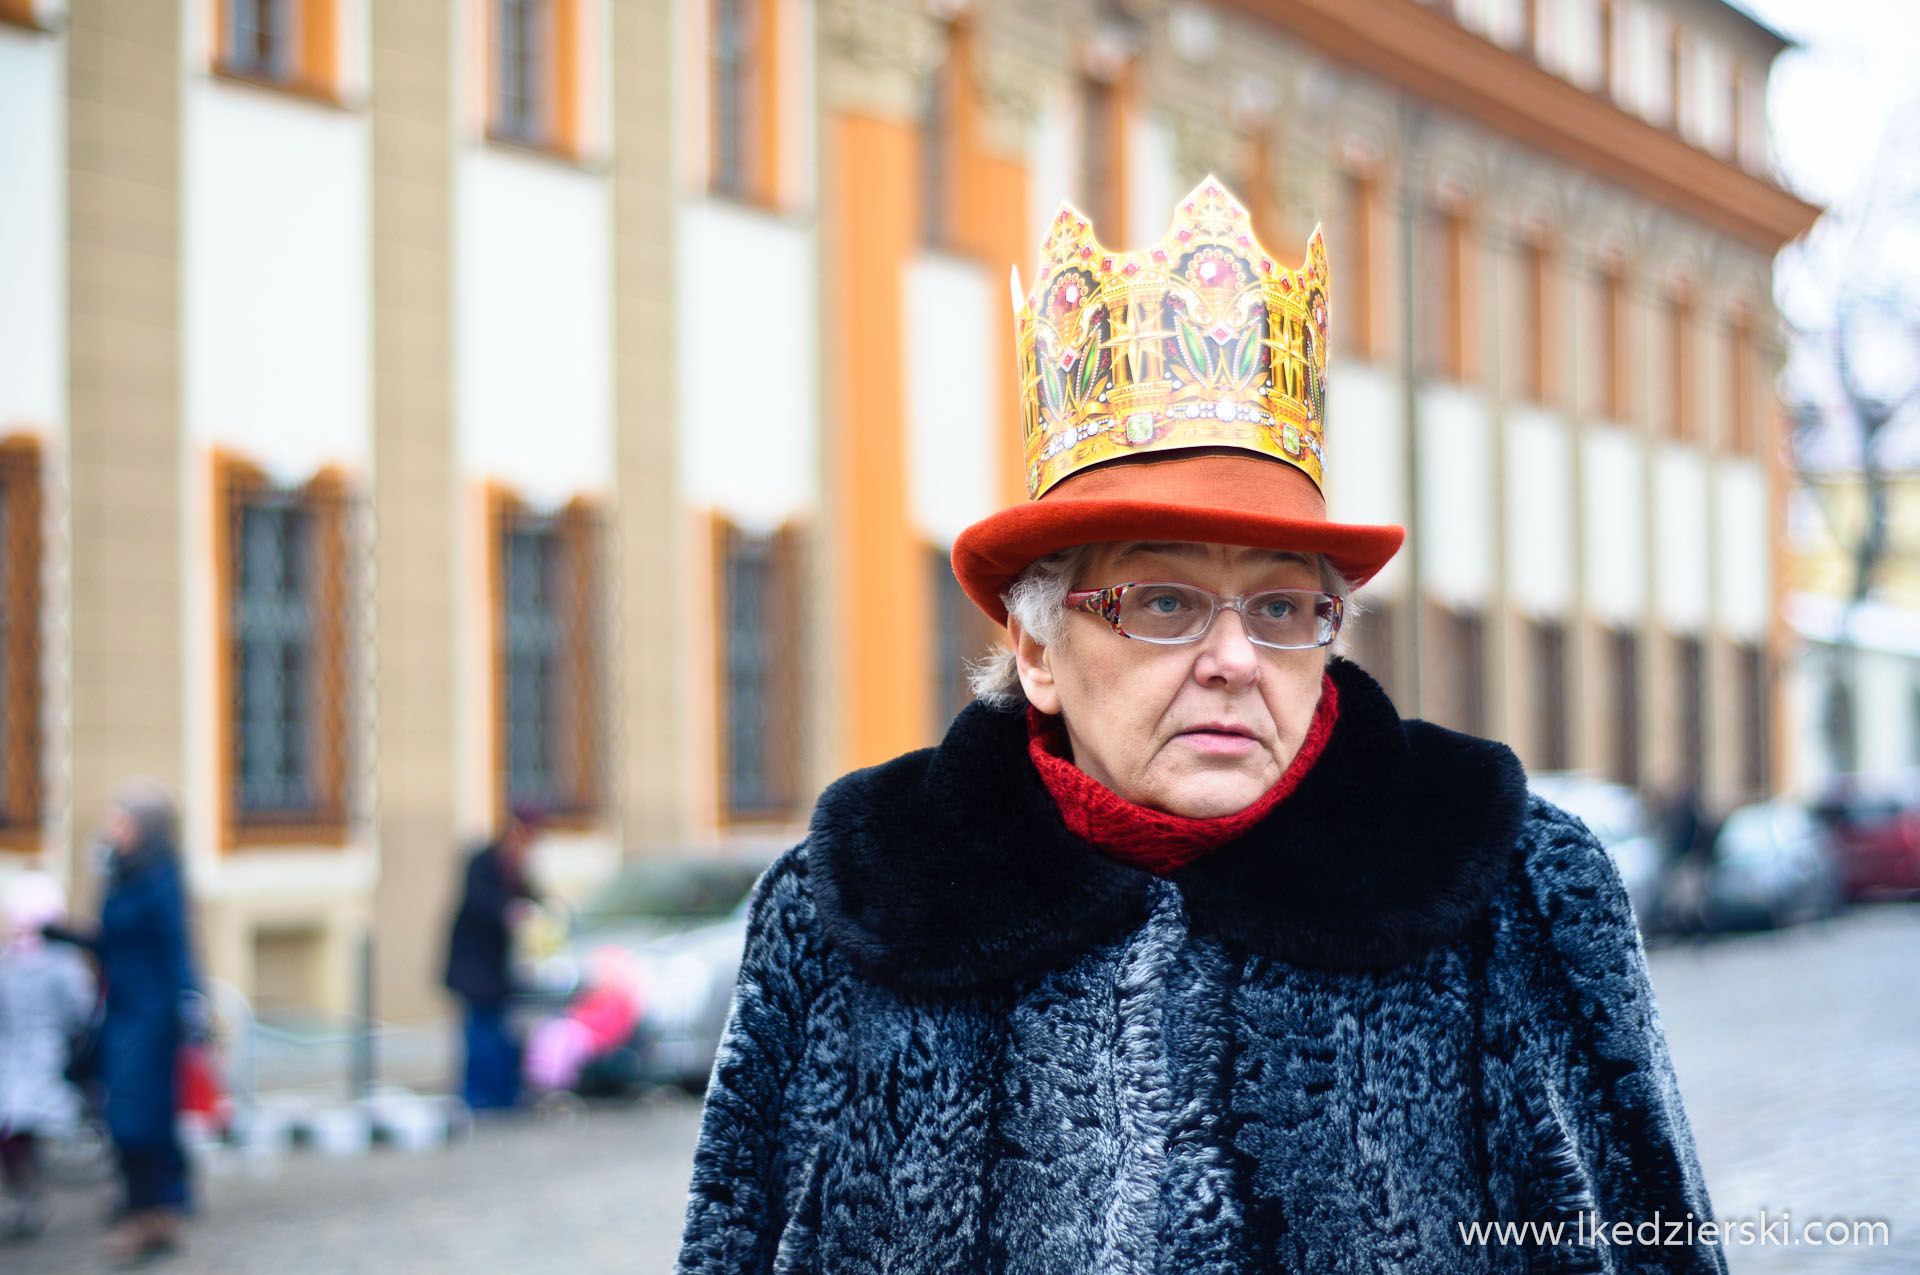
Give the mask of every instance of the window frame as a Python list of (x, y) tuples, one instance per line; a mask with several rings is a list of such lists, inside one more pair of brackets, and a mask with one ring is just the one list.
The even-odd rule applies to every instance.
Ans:
[[(781, 185), (780, 100), (782, 90), (780, 0), (707, 0), (706, 92), (705, 115), (707, 130), (707, 187), (710, 195), (770, 210), (778, 205)], [(736, 29), (745, 36), (738, 59), (739, 75), (728, 81), (720, 74), (722, 13), (729, 5), (742, 12)], [(736, 161), (732, 164), (721, 163), (727, 133), (721, 127), (724, 84), (740, 86), (730, 99), (738, 122)]]
[(342, 78), (340, 28), (340, 0), (246, 0), (250, 3), (277, 6), (285, 13), (287, 50), (284, 67), (268, 68), (238, 57), (235, 45), (238, 0), (215, 0), (212, 69), (218, 77), (306, 97), (332, 105), (340, 105)]
[[(484, 0), (485, 132), (487, 141), (576, 163), (584, 157), (583, 123), (585, 116), (581, 54), (583, 13), (580, 0)], [(537, 11), (530, 20), (540, 45), (531, 60), (535, 90), (526, 120), (508, 120), (504, 108), (506, 72), (504, 35), (506, 12), (508, 6), (527, 6)]]
[[(556, 780), (556, 798), (542, 803), (545, 826), (579, 832), (603, 825), (607, 812), (609, 767), (603, 690), (607, 677), (601, 564), (604, 558), (601, 503), (578, 495), (553, 515), (536, 515), (514, 491), (497, 484), (486, 488), (486, 535), (488, 574), (489, 683), (491, 703), (491, 806), (497, 826), (503, 826), (515, 799), (511, 787), (512, 744), (509, 708), (511, 701), (507, 538), (533, 527), (554, 537), (569, 586), (558, 623), (566, 684), (563, 691), (567, 740), (561, 758), (571, 755), (573, 769)], [(553, 748), (557, 735), (549, 740), (549, 770), (558, 774)]]
[[(351, 494), (343, 471), (328, 467), (297, 489), (278, 488), (257, 465), (229, 454), (215, 452), (213, 483), (215, 719), (220, 851), (286, 845), (342, 847), (350, 840), (352, 747), (349, 675), (351, 607), (348, 510)], [(269, 491), (304, 508), (314, 527), (313, 550), (317, 557), (311, 576), (316, 593), (310, 604), (314, 630), (312, 703), (313, 725), (307, 761), (313, 769), (314, 809), (277, 818), (244, 811), (239, 800), (240, 754), (244, 724), (238, 666), (241, 653), (236, 613), (245, 502)]]
[[(789, 824), (803, 817), (798, 747), (781, 745), (777, 730), (761, 730), (760, 766), (770, 775), (771, 800), (757, 806), (734, 801), (731, 670), (731, 625), (733, 545), (750, 535), (720, 513), (713, 516), (711, 573), (714, 614), (715, 794), (716, 822), (722, 827)], [(773, 657), (762, 680), (772, 688), (768, 699), (783, 713), (796, 738), (785, 742), (797, 746), (804, 707), (801, 681), (804, 665), (805, 622), (799, 613), (802, 590), (802, 528), (790, 521), (761, 539), (777, 585), (792, 594), (792, 605), (768, 608), (769, 619), (780, 628), (774, 633)]]

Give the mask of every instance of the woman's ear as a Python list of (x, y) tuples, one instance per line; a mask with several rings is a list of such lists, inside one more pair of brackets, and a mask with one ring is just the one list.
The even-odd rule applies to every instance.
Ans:
[(1050, 715), (1058, 715), (1062, 710), (1051, 664), (1051, 652), (1027, 631), (1017, 618), (1009, 617), (1008, 630), (1021, 682), (1028, 701), (1041, 712)]

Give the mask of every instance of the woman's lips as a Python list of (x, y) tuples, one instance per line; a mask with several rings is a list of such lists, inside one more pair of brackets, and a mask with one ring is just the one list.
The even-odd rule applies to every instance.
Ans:
[(1250, 735), (1230, 727), (1207, 726), (1182, 732), (1178, 737), (1198, 751), (1212, 754), (1237, 755), (1249, 752), (1255, 747), (1256, 742)]

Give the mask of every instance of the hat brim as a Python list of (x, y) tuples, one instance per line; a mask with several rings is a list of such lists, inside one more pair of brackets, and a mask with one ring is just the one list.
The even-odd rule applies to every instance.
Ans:
[(1122, 482), (1065, 483), (1044, 498), (1000, 511), (967, 528), (956, 540), (951, 557), (953, 570), (967, 596), (997, 623), (1006, 624), (1007, 614), (1002, 596), (1024, 569), (1040, 557), (1080, 544), (1141, 540), (1210, 543), (1325, 555), (1355, 589), (1383, 569), (1405, 540), (1401, 526), (1334, 523), (1318, 515), (1325, 507), (1311, 481), (1290, 466), (1257, 457), (1198, 456), (1157, 462), (1148, 482), (1142, 464)]

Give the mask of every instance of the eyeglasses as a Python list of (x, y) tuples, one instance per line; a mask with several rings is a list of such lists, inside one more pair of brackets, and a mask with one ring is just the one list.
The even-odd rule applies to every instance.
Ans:
[(1267, 590), (1231, 597), (1189, 584), (1153, 581), (1124, 583), (1097, 590), (1068, 592), (1062, 606), (1103, 618), (1120, 636), (1158, 644), (1182, 644), (1204, 637), (1220, 609), (1239, 612), (1249, 641), (1260, 646), (1289, 650), (1327, 646), (1335, 640), (1343, 619), (1344, 603), (1339, 596), (1319, 591), (1298, 589)]

